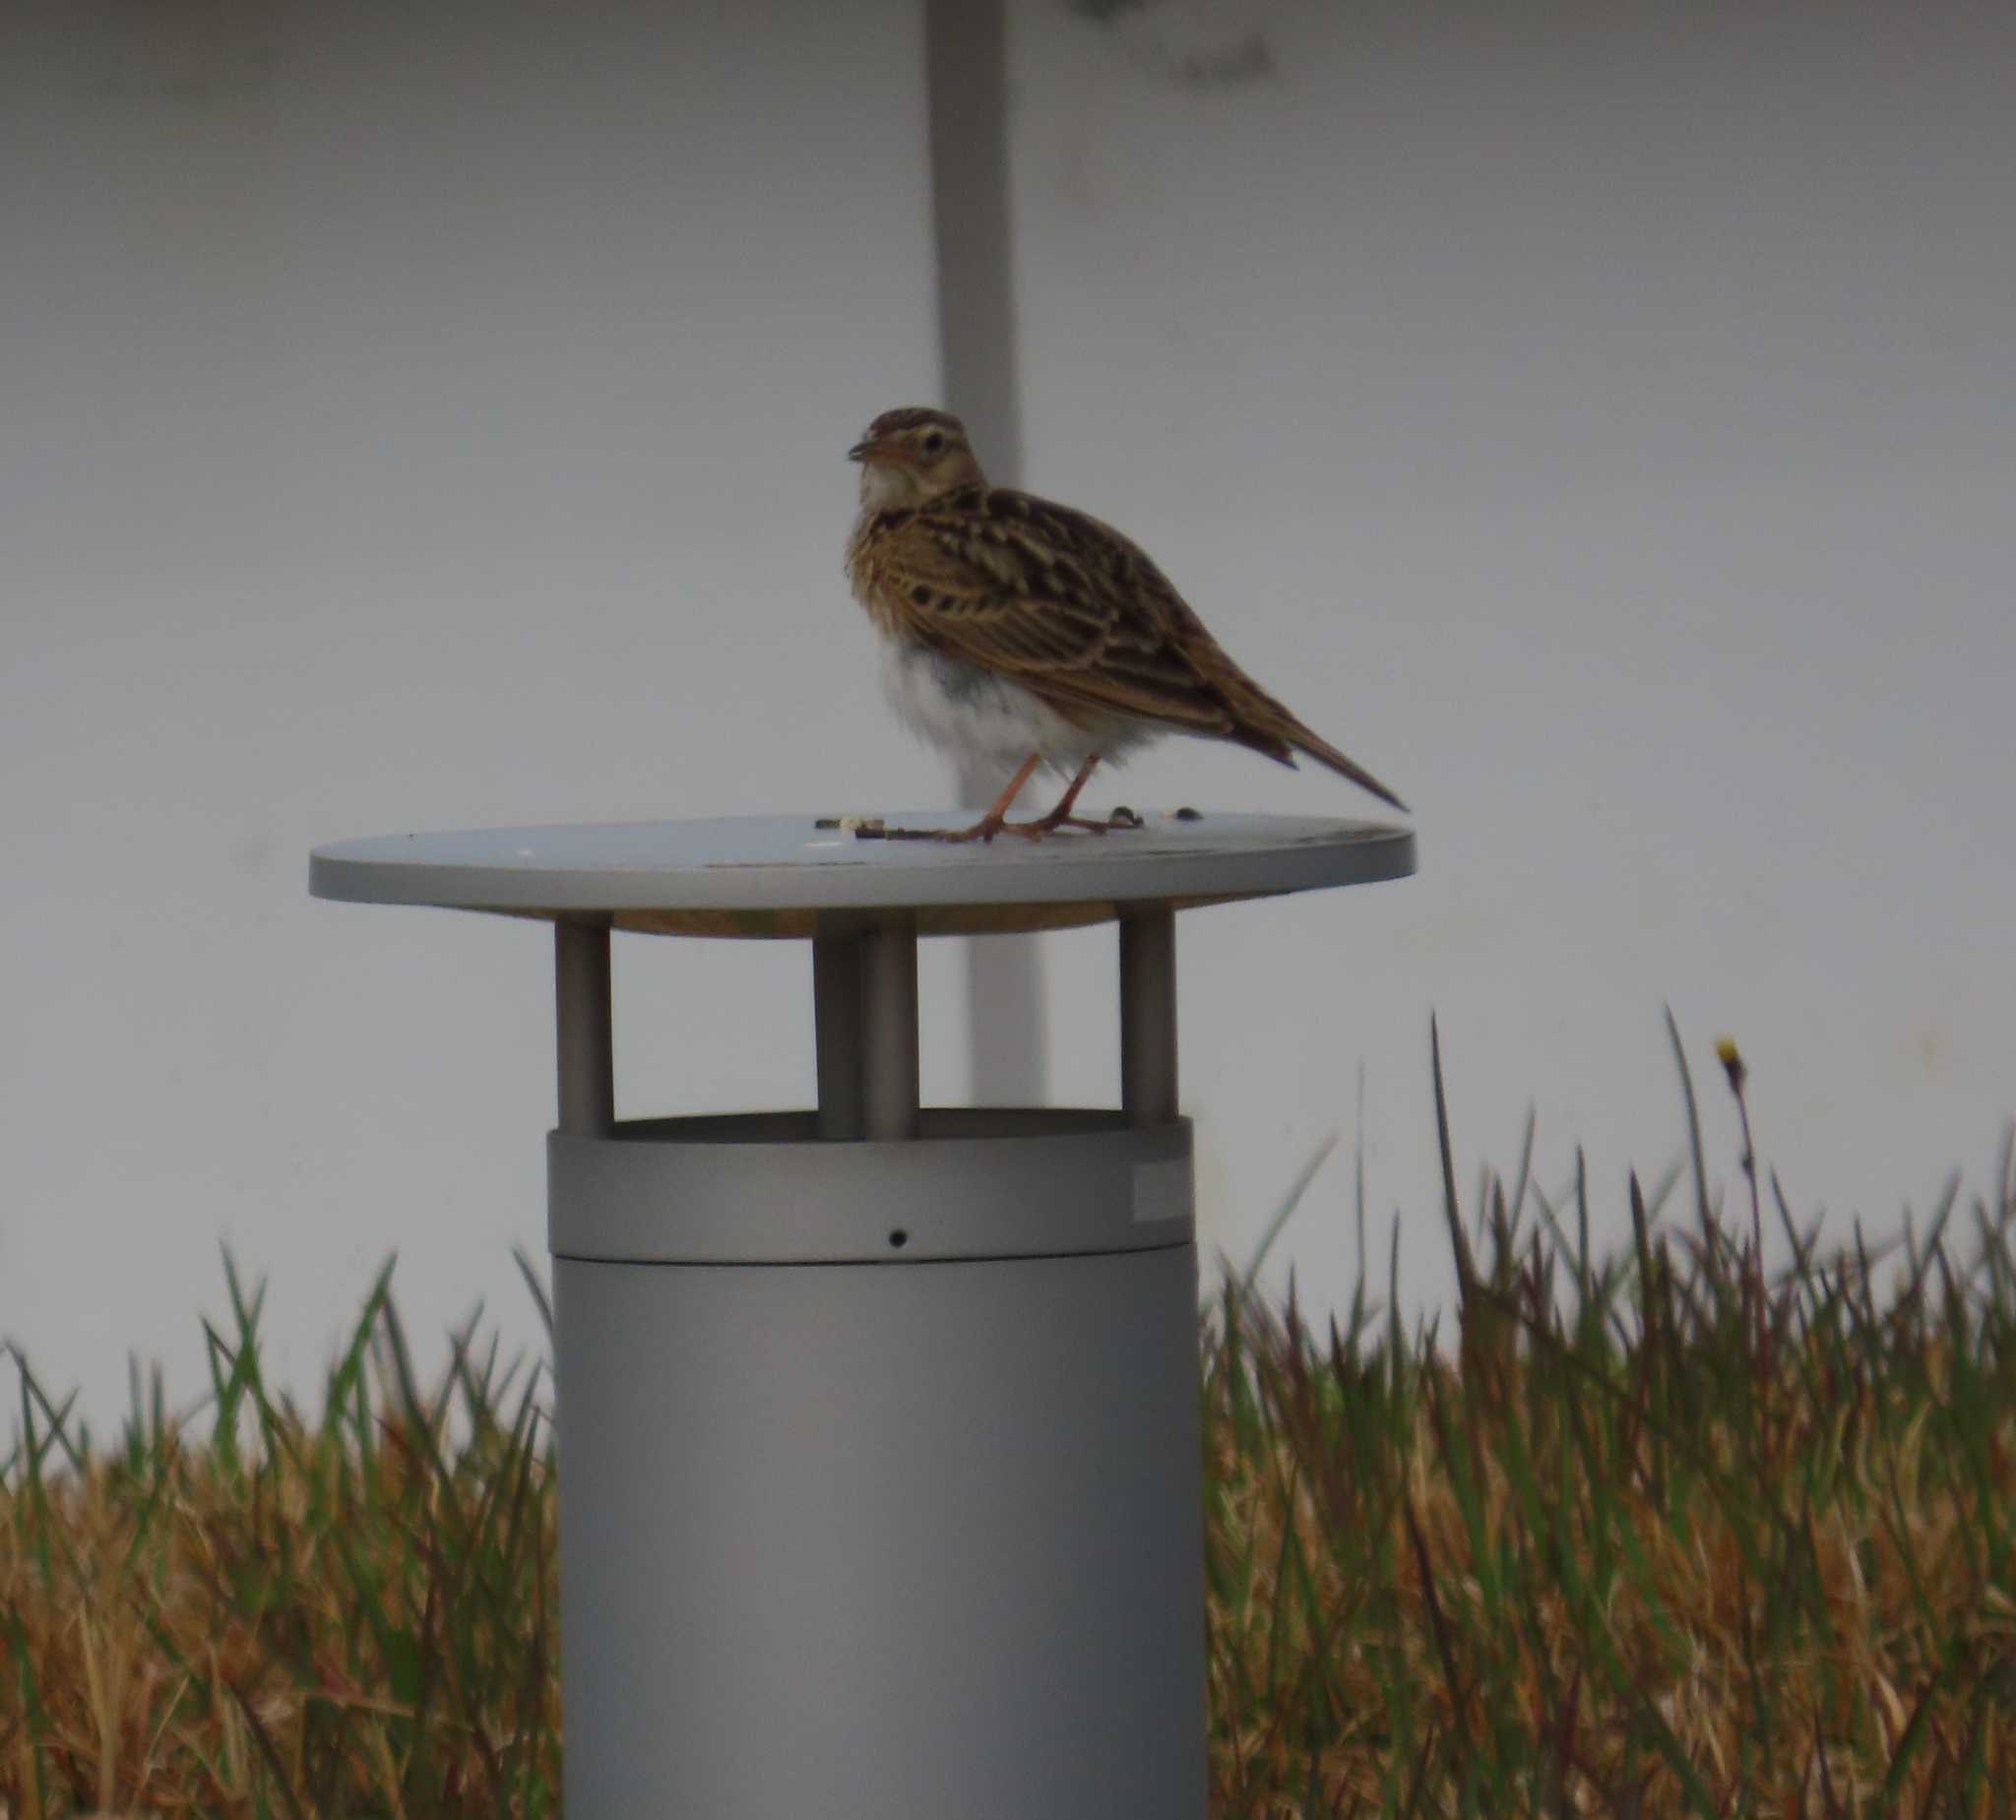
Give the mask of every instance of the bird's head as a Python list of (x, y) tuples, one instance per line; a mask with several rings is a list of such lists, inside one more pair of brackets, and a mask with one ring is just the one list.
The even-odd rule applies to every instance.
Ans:
[(947, 412), (927, 408), (905, 408), (887, 411), (875, 418), (860, 441), (849, 450), (849, 458), (862, 465), (861, 499), (864, 508), (877, 511), (918, 506), (983, 478), (961, 421)]

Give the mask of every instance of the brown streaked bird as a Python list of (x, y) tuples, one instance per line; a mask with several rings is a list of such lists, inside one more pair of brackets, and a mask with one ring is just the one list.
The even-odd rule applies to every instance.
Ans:
[[(860, 511), (846, 552), (853, 592), (884, 639), (884, 686), (899, 714), (919, 735), (957, 756), (993, 763), (1014, 776), (978, 823), (935, 838), (988, 841), (1004, 830), (1035, 839), (1067, 825), (1104, 832), (1110, 824), (1082, 820), (1070, 812), (1094, 769), (1170, 731), (1235, 742), (1292, 768), (1296, 751), (1310, 756), (1400, 810), (1407, 807), (1386, 785), (1312, 731), (1237, 667), (1149, 557), (1125, 536), (1091, 516), (1041, 498), (988, 485), (959, 419), (935, 408), (906, 408), (881, 413), (848, 455), (861, 465)], [(1070, 778), (1056, 807), (1036, 820), (1009, 823), (1006, 812), (1039, 764)]]

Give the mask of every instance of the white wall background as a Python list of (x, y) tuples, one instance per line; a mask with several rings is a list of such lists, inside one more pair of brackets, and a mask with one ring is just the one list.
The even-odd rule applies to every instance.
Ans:
[[(218, 1242), (272, 1282), (270, 1327), (286, 1369), (306, 1388), (389, 1250), (415, 1342), (434, 1340), (483, 1295), (523, 1341), (537, 1329), (509, 1249), (543, 1254), (542, 1130), (552, 1122), (549, 936), (532, 924), (316, 904), (304, 892), (308, 847), (354, 832), (501, 822), (759, 811), (853, 788), (867, 799), (931, 792), (938, 779), (875, 706), (873, 655), (840, 570), (854, 474), (843, 451), (877, 408), (932, 392), (936, 363), (919, 31), (910, 6), (294, 7), (170, 0), (0, 13), (0, 611), (5, 617), (0, 784), (7, 889), (0, 897), (1, 1331), (95, 1412), (122, 1407), (128, 1348), (200, 1387), (198, 1311), (222, 1304)], [(802, 950), (621, 943), (621, 1091), (632, 1109), (805, 1102), (813, 1072)]]
[[(1782, 1161), (1793, 1201), (1890, 1230), (1957, 1165), (1986, 1177), (2016, 1098), (2016, 26), (2008, 9), (1421, 7), (1292, 1), (1042, 9), (1016, 37), (1016, 182), (1030, 483), (1095, 509), (1142, 539), (1243, 662), (1417, 808), (1423, 869), (1408, 886), (1191, 916), (1182, 926), (1186, 1077), (1223, 1237), (1240, 1257), (1298, 1162), (1340, 1124), (1351, 1138), (1361, 1063), (1376, 1267), (1393, 1208), (1407, 1210), (1402, 1273), (1426, 1296), (1447, 1281), (1425, 1059), (1428, 1007), (1439, 1008), (1464, 1189), (1482, 1156), (1511, 1172), (1530, 1103), (1548, 1190), (1570, 1179), (1581, 1140), (1610, 1237), (1625, 1232), (1624, 1169), (1668, 1163), (1682, 1132), (1662, 1002), (1691, 1037), (1717, 1162), (1732, 1175), (1737, 1142), (1711, 1041), (1732, 1032), (1751, 1061), (1759, 1147)], [(1158, 800), (1354, 813), (1361, 803), (1325, 773), (1289, 778), (1238, 753), (1190, 745), (1155, 759), (1138, 787)], [(1304, 1286), (1327, 1300), (1351, 1281), (1349, 1159), (1323, 1175), (1289, 1232)], [(1062, 1042), (1062, 1096), (1096, 1092), (1104, 1054)], [(1095, 945), (1077, 939), (1055, 989), (1095, 993)]]
[[(1403, 1274), (1425, 1301), (1444, 1286), (1424, 1060), (1427, 1010), (1440, 1009), (1463, 1162), (1512, 1158), (1531, 1101), (1550, 1184), (1583, 1140), (1608, 1215), (1627, 1161), (1663, 1165), (1679, 1134), (1661, 1002), (1697, 1041), (1731, 1030), (1752, 1059), (1759, 1134), (1798, 1201), (1887, 1224), (1958, 1163), (1984, 1172), (2016, 1102), (2014, 575), (2016, 29), (1991, 12), (1694, 9), (1666, 21), (1562, 5), (1429, 22), (1415, 8), (1298, 4), (1019, 9), (1010, 45), (1029, 480), (1106, 515), (1148, 544), (1244, 663), (1417, 805), (1424, 871), (1407, 886), (1196, 914), (1182, 931), (1186, 1081), (1210, 1240), (1242, 1255), (1306, 1155), (1354, 1114), (1358, 1068), (1375, 1238), (1404, 1207)], [(217, 1242), (272, 1281), (269, 1324), (282, 1369), (306, 1391), (387, 1251), (417, 1339), (488, 1299), (514, 1341), (536, 1334), (509, 1249), (542, 1250), (541, 1132), (551, 1116), (547, 940), (536, 926), (311, 904), (304, 853), (318, 840), (409, 827), (916, 803), (946, 788), (874, 699), (870, 644), (837, 567), (853, 478), (839, 453), (875, 408), (931, 396), (935, 362), (918, 27), (911, 6), (302, 8), (176, 1), (9, 8), (0, 23), (0, 1331), (102, 1420), (121, 1407), (128, 1349), (200, 1386), (197, 1311), (221, 1304)], [(787, 947), (619, 942), (619, 1110), (804, 1103), (811, 1090), (804, 956)], [(1340, 782), (1202, 747), (1168, 747), (1115, 786), (1126, 800), (1358, 813)], [(1046, 937), (1055, 1097), (1112, 1098), (1109, 937)], [(1350, 1163), (1339, 1160), (1290, 1228), (1288, 1248), (1318, 1300), (1349, 1293)], [(957, 966), (928, 957), (926, 1092), (966, 1091)]]

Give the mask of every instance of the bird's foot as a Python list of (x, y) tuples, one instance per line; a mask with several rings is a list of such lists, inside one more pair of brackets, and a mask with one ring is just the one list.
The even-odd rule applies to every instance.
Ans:
[(991, 812), (964, 829), (914, 829), (887, 826), (878, 818), (825, 818), (817, 824), (822, 828), (845, 828), (858, 840), (904, 841), (948, 844), (993, 843), (995, 836), (1006, 832), (1034, 843), (1064, 827), (1098, 835), (1142, 828), (1144, 819), (1123, 805), (1114, 809), (1107, 818), (1098, 820), (1054, 812), (1034, 820), (1014, 822)]
[(1033, 840), (1065, 827), (1102, 836), (1110, 832), (1137, 829), (1144, 825), (1142, 818), (1128, 807), (1116, 807), (1106, 818), (1095, 819), (1055, 811), (1034, 822), (1015, 825), (1016, 832), (1026, 833)]
[(966, 829), (946, 831), (887, 831), (885, 839), (928, 839), (946, 843), (992, 842), (997, 834), (1012, 834), (1034, 843), (1065, 828), (1102, 836), (1110, 832), (1141, 828), (1144, 824), (1141, 817), (1125, 806), (1117, 808), (1106, 818), (1097, 820), (1055, 811), (1033, 820), (1014, 822), (992, 813)]
[(966, 829), (937, 831), (930, 837), (942, 843), (951, 844), (969, 844), (976, 841), (990, 845), (997, 834), (1004, 832), (1025, 833), (1024, 825), (1008, 823), (1002, 815), (991, 812)]

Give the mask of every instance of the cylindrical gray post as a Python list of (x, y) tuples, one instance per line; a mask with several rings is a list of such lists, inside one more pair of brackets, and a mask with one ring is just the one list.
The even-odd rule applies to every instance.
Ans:
[(1134, 1126), (1149, 1127), (1172, 1121), (1178, 1114), (1174, 919), (1173, 910), (1161, 907), (1124, 912), (1119, 921), (1119, 981), (1122, 1106)]
[(613, 1124), (613, 1082), (610, 931), (606, 922), (558, 921), (555, 925), (555, 994), (559, 1130), (588, 1134), (606, 1133)]
[(917, 939), (914, 924), (891, 921), (870, 927), (861, 938), (863, 966), (863, 1035), (861, 1054), (861, 1085), (865, 1135), (872, 1140), (899, 1140), (916, 1135), (919, 1101), (917, 999)]
[(854, 935), (817, 936), (812, 942), (818, 1119), (819, 1136), (828, 1140), (856, 1140), (864, 1135), (862, 1064), (864, 1036), (864, 958), (860, 939)]
[[(310, 881), (320, 897), (525, 913), (555, 919), (560, 1119), (548, 1142), (562, 1511), (560, 1528), (567, 1811), (577, 1820), (666, 1814), (713, 1820), (1202, 1820), (1206, 1803), (1204, 1623), (1190, 1130), (1177, 1114), (1173, 907), (1369, 882), (1414, 870), (1411, 834), (1363, 824), (1216, 815), (1158, 819), (1131, 833), (982, 849), (933, 842), (857, 842), (817, 816), (400, 835), (318, 849)], [(820, 1109), (613, 1124), (610, 927), (672, 935), (813, 938)], [(1122, 1111), (918, 1109), (917, 933), (1002, 933), (1096, 920), (1119, 909)]]
[(562, 1509), (560, 1530), (567, 1813), (585, 1820), (660, 1815), (724, 1820), (1203, 1820), (1206, 1800), (1204, 1598), (1189, 1127), (1129, 1130), (1114, 1113), (927, 1113), (918, 1142), (825, 1143), (805, 1114), (648, 1122), (604, 1140), (553, 1135), (549, 1150)]

